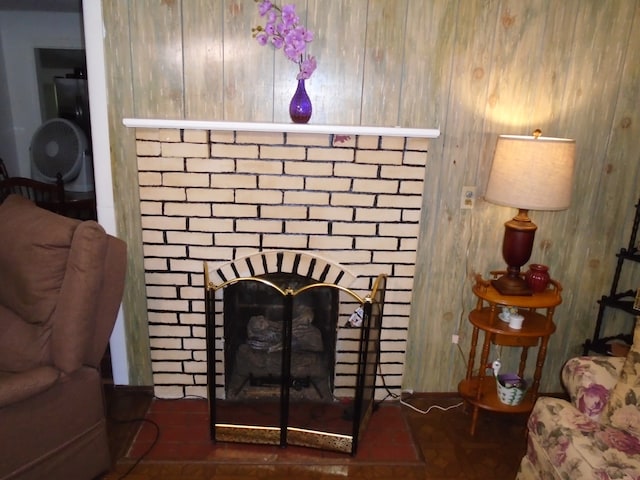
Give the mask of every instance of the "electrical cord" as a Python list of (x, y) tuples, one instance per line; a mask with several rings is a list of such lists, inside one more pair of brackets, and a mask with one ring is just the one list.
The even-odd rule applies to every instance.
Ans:
[(421, 414), (428, 414), (431, 410), (435, 409), (443, 411), (447, 411), (456, 408), (461, 407), (465, 402), (460, 402), (451, 406), (445, 407), (438, 405), (432, 405), (428, 408), (426, 410), (422, 410), (418, 408), (406, 401), (400, 398), (400, 403), (405, 406)]

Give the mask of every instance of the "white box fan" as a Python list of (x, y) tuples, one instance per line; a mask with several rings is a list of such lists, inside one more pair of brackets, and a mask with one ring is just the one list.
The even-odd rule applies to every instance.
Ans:
[(94, 190), (94, 183), (92, 158), (89, 152), (89, 144), (86, 136), (80, 127), (68, 120), (61, 118), (55, 118), (45, 122), (37, 129), (32, 138), (30, 146), (31, 166), (32, 178), (39, 181), (50, 183), (56, 183), (57, 173), (61, 174), (65, 186), (65, 190), (75, 192), (88, 192)]

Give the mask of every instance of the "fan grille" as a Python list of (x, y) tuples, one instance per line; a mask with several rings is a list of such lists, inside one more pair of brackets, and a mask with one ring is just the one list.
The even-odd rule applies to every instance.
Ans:
[(58, 173), (60, 173), (64, 182), (72, 180), (77, 176), (80, 170), (83, 153), (86, 148), (86, 141), (81, 130), (72, 123), (64, 119), (53, 119), (44, 123), (35, 133), (31, 143), (31, 153), (34, 166), (42, 176), (55, 181)]

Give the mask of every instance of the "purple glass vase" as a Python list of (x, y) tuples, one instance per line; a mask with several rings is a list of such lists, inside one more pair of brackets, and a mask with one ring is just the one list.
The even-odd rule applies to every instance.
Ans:
[(307, 123), (311, 117), (312, 111), (312, 106), (311, 101), (305, 89), (305, 80), (300, 78), (296, 91), (291, 100), (289, 108), (290, 117), (294, 123)]
[(529, 269), (525, 274), (525, 279), (528, 285), (534, 293), (540, 293), (545, 291), (550, 282), (550, 276), (548, 272), (548, 267), (544, 265), (538, 264), (530, 264)]

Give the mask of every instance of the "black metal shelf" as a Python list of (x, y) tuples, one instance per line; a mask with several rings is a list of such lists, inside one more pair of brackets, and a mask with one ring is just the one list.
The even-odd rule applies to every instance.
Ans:
[(591, 352), (607, 355), (611, 355), (611, 342), (623, 342), (628, 345), (633, 344), (633, 337), (632, 333), (621, 333), (617, 335), (605, 337), (600, 337), (604, 314), (606, 308), (612, 308), (620, 310), (633, 315), (640, 315), (639, 311), (634, 309), (634, 305), (637, 291), (629, 290), (622, 292), (618, 292), (618, 284), (625, 261), (640, 262), (640, 252), (636, 243), (636, 239), (640, 222), (640, 199), (635, 206), (636, 210), (628, 247), (622, 248), (616, 255), (617, 259), (617, 263), (609, 295), (602, 296), (598, 302), (600, 306), (592, 339), (585, 340), (583, 347), (583, 355), (587, 355)]

